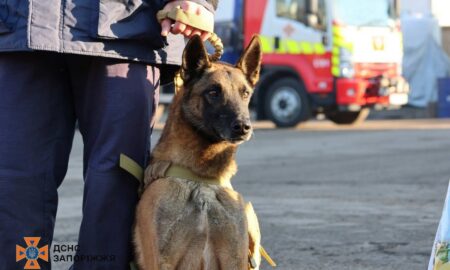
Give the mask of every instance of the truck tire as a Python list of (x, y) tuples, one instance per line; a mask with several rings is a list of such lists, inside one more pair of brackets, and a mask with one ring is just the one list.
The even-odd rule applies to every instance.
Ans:
[(311, 114), (308, 97), (302, 84), (296, 78), (282, 78), (277, 80), (269, 86), (264, 98), (264, 107), (265, 115), (279, 127), (292, 127), (297, 125), (298, 123), (303, 122), (309, 119)]
[(363, 122), (368, 116), (370, 112), (370, 108), (364, 108), (359, 111), (353, 112), (346, 111), (340, 112), (339, 111), (327, 113), (326, 116), (328, 119), (337, 124), (355, 124)]

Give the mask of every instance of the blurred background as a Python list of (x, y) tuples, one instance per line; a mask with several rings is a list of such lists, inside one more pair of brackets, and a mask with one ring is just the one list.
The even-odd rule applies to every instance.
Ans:
[[(260, 220), (264, 246), (278, 264), (278, 269), (309, 270), (322, 269), (345, 270), (376, 269), (423, 270), (427, 267), (450, 176), (450, 81), (449, 77), (450, 29), (450, 0), (221, 0), (216, 16), (216, 31), (226, 46), (224, 61), (235, 63), (253, 35), (260, 34), (264, 54), (262, 75), (252, 100), (254, 134), (253, 139), (239, 147), (238, 156), (239, 171), (233, 179), (233, 185), (247, 200), (252, 202)], [(53, 244), (76, 244), (79, 225), (82, 217), (81, 206), (83, 191), (82, 169), (83, 149), (81, 135), (76, 133), (67, 176), (59, 190), (60, 200)], [(153, 146), (160, 136), (173, 87), (164, 87), (158, 112), (160, 119), (151, 138)], [(53, 261), (54, 269), (67, 269), (71, 261)], [(264, 262), (261, 269), (271, 269)]]
[[(260, 35), (264, 54), (262, 76), (252, 103), (255, 118), (259, 120), (269, 119), (279, 127), (290, 127), (312, 119), (328, 119), (337, 124), (353, 124), (363, 121), (368, 117), (374, 119), (392, 118), (396, 119), (450, 117), (450, 82), (447, 78), (450, 67), (448, 56), (450, 52), (450, 20), (448, 14), (450, 3), (444, 0), (332, 0), (231, 0), (220, 2), (216, 15), (216, 32), (222, 39), (225, 45), (225, 54), (221, 60), (234, 64), (254, 33)], [(162, 96), (163, 103), (170, 102), (170, 96)], [(163, 92), (171, 93), (170, 87)]]

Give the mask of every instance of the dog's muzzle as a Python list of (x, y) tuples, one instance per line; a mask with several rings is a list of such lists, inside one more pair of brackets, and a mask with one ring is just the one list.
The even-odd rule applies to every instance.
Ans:
[(247, 140), (249, 139), (252, 132), (252, 128), (251, 123), (249, 118), (241, 120), (236, 120), (231, 123), (231, 138), (232, 140), (241, 141)]

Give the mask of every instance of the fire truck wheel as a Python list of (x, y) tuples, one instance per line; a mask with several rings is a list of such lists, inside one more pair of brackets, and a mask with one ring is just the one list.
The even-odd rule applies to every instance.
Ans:
[(354, 112), (347, 112), (349, 111), (341, 112), (331, 112), (326, 115), (328, 119), (337, 124), (357, 124), (363, 122), (368, 116), (370, 112), (370, 108), (363, 108), (362, 110)]
[(291, 127), (295, 126), (299, 123), (308, 120), (311, 113), (307, 94), (302, 84), (296, 78), (283, 78), (277, 80), (272, 84), (271, 84), (267, 90), (264, 101), (264, 108), (266, 116), (275, 123), (277, 127)]

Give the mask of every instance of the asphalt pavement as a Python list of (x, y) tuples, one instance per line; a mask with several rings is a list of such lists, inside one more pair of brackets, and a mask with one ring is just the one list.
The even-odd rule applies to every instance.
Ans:
[[(252, 140), (242, 145), (238, 153), (239, 170), (232, 182), (235, 188), (244, 195), (245, 199), (252, 202), (260, 220), (264, 246), (279, 265), (277, 269), (313, 270), (318, 269), (348, 270), (353, 269), (373, 269), (422, 270), (426, 268), (450, 176), (450, 121), (428, 120), (412, 120), (406, 121), (390, 120), (386, 121), (369, 121), (357, 127), (338, 127), (326, 121), (310, 122), (295, 129), (273, 129), (271, 124), (266, 122), (255, 123), (257, 129)], [(81, 218), (82, 178), (82, 143), (78, 133), (74, 143), (68, 174), (59, 190), (60, 200), (53, 243), (69, 245), (75, 243)], [(68, 262), (57, 262), (52, 269), (68, 269)], [(157, 140), (161, 132), (155, 131), (153, 141)], [(271, 269), (265, 264), (261, 269)]]

